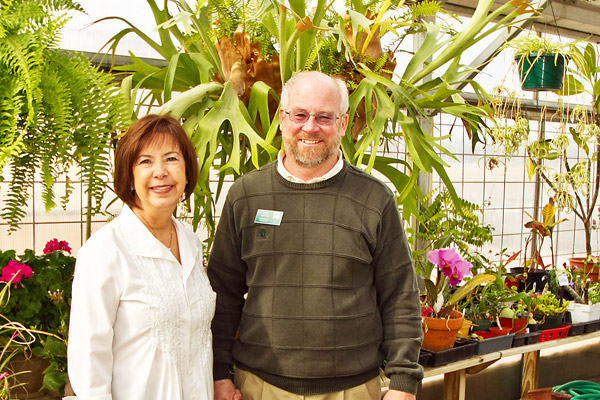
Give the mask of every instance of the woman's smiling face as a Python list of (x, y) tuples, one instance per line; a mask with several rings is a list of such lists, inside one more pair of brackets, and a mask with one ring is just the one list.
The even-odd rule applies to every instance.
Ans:
[(147, 143), (143, 146), (133, 165), (133, 178), (137, 207), (147, 212), (162, 210), (172, 213), (186, 188), (186, 172), (184, 159), (175, 141), (165, 134), (158, 134), (149, 139)]

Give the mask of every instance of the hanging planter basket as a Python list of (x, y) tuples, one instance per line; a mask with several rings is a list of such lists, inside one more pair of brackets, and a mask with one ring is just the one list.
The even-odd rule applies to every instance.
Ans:
[(531, 53), (526, 56), (519, 55), (515, 56), (515, 60), (518, 66), (522, 89), (534, 91), (558, 91), (562, 90), (564, 81), (565, 66), (567, 61), (566, 57), (562, 55), (548, 54), (539, 55)]

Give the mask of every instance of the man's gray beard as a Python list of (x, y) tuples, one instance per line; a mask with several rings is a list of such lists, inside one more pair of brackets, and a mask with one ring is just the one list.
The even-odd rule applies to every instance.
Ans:
[(338, 136), (337, 140), (331, 143), (331, 145), (327, 147), (322, 154), (317, 154), (319, 152), (310, 150), (303, 152), (300, 151), (295, 141), (290, 140), (287, 135), (283, 135), (283, 140), (286, 151), (289, 151), (299, 165), (306, 167), (315, 167), (320, 165), (330, 158), (334, 154), (338, 153), (341, 143), (341, 137)]

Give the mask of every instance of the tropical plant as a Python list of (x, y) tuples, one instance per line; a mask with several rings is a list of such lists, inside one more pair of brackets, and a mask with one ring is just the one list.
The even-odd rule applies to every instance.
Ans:
[[(112, 76), (94, 69), (83, 54), (62, 52), (57, 47), (60, 30), (66, 22), (66, 10), (83, 11), (73, 0), (13, 0), (0, 2), (0, 107), (2, 114), (0, 121), (0, 181), (9, 178), (10, 183), (0, 215), (10, 226), (9, 230), (17, 230), (19, 221), (26, 215), (26, 203), (30, 196), (35, 173), (39, 172), (42, 178), (42, 196), (46, 211), (55, 208), (58, 202), (65, 206), (73, 190), (71, 167), (78, 167), (78, 177), (83, 183), (87, 200), (83, 207), (88, 219), (88, 236), (91, 228), (89, 222), (92, 215), (100, 211), (105, 190), (110, 175), (109, 152), (116, 126), (124, 127), (126, 103), (117, 96), (117, 88), (111, 84)], [(59, 202), (55, 195), (54, 188), (57, 180), (64, 180), (66, 189)], [(2, 168), (8, 164), (10, 168), (7, 178), (2, 175)]]
[[(479, 295), (479, 309), (486, 319), (495, 320), (500, 327), (499, 317), (507, 317), (514, 318), (519, 315), (524, 316), (526, 315), (531, 306), (531, 296), (523, 292), (519, 292), (513, 287), (506, 284), (507, 275), (503, 274), (501, 270), (492, 273), (495, 279), (484, 286)], [(508, 309), (513, 312), (508, 316), (506, 309)]]
[[(452, 198), (458, 199), (439, 153), (453, 156), (420, 126), (419, 118), (428, 119), (426, 110), (437, 110), (453, 115), (464, 123), (474, 143), (480, 140), (484, 117), (489, 115), (489, 107), (468, 105), (455, 85), (468, 82), (482, 98), (487, 98), (483, 89), (472, 81), (462, 82), (469, 69), (459, 63), (463, 52), (491, 34), (509, 26), (522, 14), (533, 12), (526, 0), (511, 1), (492, 11), (493, 0), (479, 1), (473, 19), (458, 33), (442, 21), (436, 23), (424, 22), (417, 17), (431, 15), (440, 10), (439, 3), (409, 1), (370, 3), (352, 0), (345, 15), (337, 15), (330, 2), (319, 0), (315, 4), (300, 0), (285, 5), (275, 0), (253, 3), (226, 2), (223, 7), (216, 6), (214, 1), (199, 1), (192, 6), (184, 0), (164, 1), (161, 9), (155, 0), (147, 0), (158, 26), (159, 40), (155, 40), (121, 17), (106, 18), (122, 21), (128, 25), (108, 42), (113, 51), (127, 33), (135, 33), (163, 57), (168, 64), (164, 69), (150, 66), (132, 54), (132, 64), (118, 69), (132, 75), (123, 81), (123, 90), (130, 94), (132, 109), (138, 98), (144, 98), (144, 103), (185, 120), (184, 127), (194, 142), (200, 161), (201, 171), (194, 199), (193, 226), (206, 221), (209, 232), (213, 229), (213, 209), (226, 175), (238, 176), (273, 159), (279, 147), (277, 106), (282, 85), (297, 71), (315, 69), (344, 77), (351, 91), (349, 115), (351, 122), (342, 143), (345, 158), (354, 164), (383, 173), (397, 188), (405, 216), (417, 214), (418, 191), (416, 181), (419, 173), (436, 171), (445, 183)], [(395, 64), (393, 51), (381, 47), (381, 35), (396, 37), (392, 44), (421, 31), (425, 40), (415, 52), (401, 76), (392, 75)], [(378, 150), (397, 140), (404, 141), (412, 162), (377, 155)], [(219, 181), (214, 195), (209, 184), (209, 178), (216, 170)], [(170, 12), (169, 5), (176, 7), (176, 12)]]
[[(413, 257), (417, 271), (428, 279), (431, 275), (433, 265), (426, 258), (426, 253), (432, 250), (448, 247), (455, 247), (461, 255), (472, 262), (473, 247), (478, 248), (492, 241), (493, 228), (489, 225), (481, 225), (479, 216), (482, 212), (480, 207), (459, 197), (454, 203), (448, 190), (442, 189), (427, 207), (423, 207), (416, 217), (418, 224), (417, 229), (407, 228), (409, 239), (413, 249)], [(424, 203), (432, 196), (434, 191), (424, 198)]]
[(581, 304), (595, 304), (600, 302), (600, 282), (595, 282), (588, 278), (586, 273), (580, 270), (575, 269), (570, 271), (564, 271), (569, 277), (569, 285), (562, 286), (573, 298), (576, 303)]
[[(569, 68), (562, 93), (563, 97), (586, 94), (591, 101), (588, 106), (576, 106), (570, 111), (561, 109), (564, 131), (559, 132), (552, 140), (541, 139), (527, 145), (527, 171), (530, 179), (537, 173), (548, 188), (555, 200), (558, 208), (568, 213), (572, 212), (583, 225), (585, 234), (585, 253), (587, 257), (592, 257), (592, 233), (593, 219), (600, 188), (600, 167), (598, 163), (600, 155), (600, 68), (594, 44), (587, 44), (584, 49), (574, 45), (570, 52), (572, 59), (581, 61), (573, 64), (575, 68)], [(567, 155), (567, 150), (577, 148), (577, 159)]]
[(492, 91), (492, 105), (493, 115), (492, 124), (486, 131), (492, 140), (492, 144), (500, 149), (500, 153), (504, 155), (508, 159), (526, 144), (528, 139), (530, 130), (529, 125), (529, 121), (523, 113), (521, 109), (521, 100), (515, 91), (511, 91), (503, 86), (497, 86)]
[[(54, 390), (62, 390), (67, 382), (66, 361), (66, 342), (70, 309), (71, 287), (76, 259), (69, 254), (71, 249), (66, 242), (53, 239), (46, 244), (43, 255), (37, 255), (31, 250), (25, 250), (24, 254), (17, 256), (15, 250), (0, 251), (0, 282), (9, 283), (9, 290), (2, 304), (1, 313), (5, 319), (27, 330), (36, 341), (31, 343), (31, 350), (34, 355), (50, 359), (50, 367), (45, 371), (43, 388)], [(4, 343), (11, 342), (5, 336), (13, 332), (9, 331), (0, 337)]]
[(547, 317), (545, 316), (558, 315), (562, 314), (566, 311), (569, 301), (562, 299), (557, 298), (555, 294), (550, 291), (546, 291), (542, 293), (531, 293), (531, 307), (535, 315)]
[(571, 58), (575, 57), (578, 63), (581, 59), (577, 55), (575, 50), (577, 42), (558, 42), (548, 36), (541, 36), (532, 32), (531, 34), (520, 36), (508, 42), (500, 48), (503, 49), (512, 49), (515, 56), (525, 56), (531, 54), (540, 56), (546, 54)]
[[(556, 221), (555, 217), (557, 210), (554, 199), (550, 198), (548, 202), (542, 209), (542, 221), (537, 220), (527, 212), (525, 212), (532, 220), (525, 222), (525, 227), (531, 230), (526, 240), (524, 253), (525, 255), (524, 266), (526, 270), (533, 271), (539, 267), (544, 270), (554, 264), (554, 253), (552, 241), (552, 236), (555, 226), (567, 220), (566, 218)], [(551, 256), (551, 261), (548, 263), (544, 263), (542, 257), (542, 247), (546, 238), (548, 237)], [(527, 259), (527, 253), (530, 245), (533, 256), (531, 259)]]
[[(428, 278), (424, 278), (425, 291), (424, 308), (422, 311), (422, 316), (430, 316), (440, 318), (447, 316), (461, 300), (477, 287), (482, 284), (490, 282), (495, 279), (493, 275), (489, 274), (483, 274), (472, 277), (468, 282), (459, 287), (458, 286), (466, 276), (470, 275), (471, 263), (461, 258), (454, 248), (432, 250), (428, 253), (428, 261), (436, 267), (435, 282)], [(451, 287), (457, 288), (452, 294), (450, 290)]]

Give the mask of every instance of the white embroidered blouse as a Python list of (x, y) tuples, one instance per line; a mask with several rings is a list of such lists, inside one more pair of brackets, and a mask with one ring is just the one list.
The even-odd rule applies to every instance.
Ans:
[(174, 219), (180, 248), (181, 265), (166, 247), (155, 238), (131, 210), (125, 205), (120, 216), (102, 228), (90, 238), (78, 252), (73, 285), (68, 346), (68, 371), (71, 384), (78, 399), (95, 400), (179, 400), (213, 400), (212, 359), (212, 339), (210, 325), (214, 312), (216, 295), (211, 288), (202, 264), (202, 250), (199, 238), (189, 229)]

